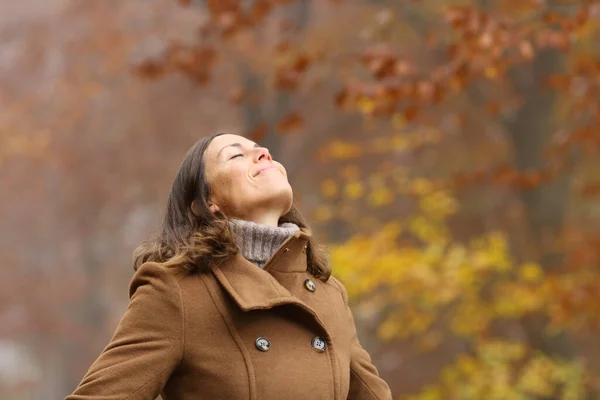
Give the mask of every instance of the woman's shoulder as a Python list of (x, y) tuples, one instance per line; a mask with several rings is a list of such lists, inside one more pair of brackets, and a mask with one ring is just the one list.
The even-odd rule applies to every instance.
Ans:
[(183, 332), (191, 330), (197, 335), (201, 334), (203, 326), (212, 325), (222, 322), (222, 318), (206, 283), (211, 279), (211, 274), (206, 272), (198, 272), (181, 266), (165, 265), (159, 262), (146, 262), (139, 267), (135, 273), (130, 285), (130, 302), (144, 303), (144, 309), (151, 313), (156, 309), (165, 309), (182, 321)]
[(130, 299), (140, 287), (149, 286), (164, 294), (175, 293), (181, 294), (181, 287), (182, 281), (196, 274), (183, 266), (177, 265), (170, 265), (158, 262), (148, 261), (139, 266), (135, 272), (130, 283), (129, 290)]

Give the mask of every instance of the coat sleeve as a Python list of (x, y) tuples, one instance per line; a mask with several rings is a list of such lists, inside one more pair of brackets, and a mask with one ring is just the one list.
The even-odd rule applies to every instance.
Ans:
[(337, 279), (332, 277), (342, 293), (345, 307), (351, 324), (352, 334), (350, 372), (350, 384), (348, 396), (348, 400), (392, 400), (392, 393), (387, 383), (380, 377), (376, 368), (372, 363), (370, 355), (361, 345), (358, 338), (353, 315), (348, 302), (348, 294), (343, 284)]
[(181, 361), (183, 352), (183, 307), (178, 283), (175, 277), (161, 265), (146, 263), (139, 268), (132, 279), (129, 290), (129, 304), (110, 342), (86, 373), (78, 387), (64, 400), (140, 400), (144, 399), (153, 400), (159, 395), (171, 374)]

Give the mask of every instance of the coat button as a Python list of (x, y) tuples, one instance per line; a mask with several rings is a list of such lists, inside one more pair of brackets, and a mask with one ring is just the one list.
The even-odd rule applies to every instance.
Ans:
[(312, 347), (321, 352), (325, 351), (326, 346), (326, 342), (322, 337), (318, 336), (312, 339)]
[(316, 290), (316, 286), (314, 282), (310, 279), (306, 279), (304, 282), (305, 288), (311, 292), (313, 292)]
[(256, 346), (259, 350), (264, 352), (269, 350), (270, 348), (270, 344), (269, 340), (263, 337), (260, 337), (256, 339)]

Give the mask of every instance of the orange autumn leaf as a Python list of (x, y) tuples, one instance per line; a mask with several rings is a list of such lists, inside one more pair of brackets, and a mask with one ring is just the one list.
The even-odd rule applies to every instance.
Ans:
[(265, 137), (267, 130), (268, 129), (266, 124), (265, 123), (261, 123), (249, 132), (248, 131), (247, 137), (252, 140), (256, 142), (261, 142)]
[(300, 130), (304, 127), (304, 121), (302, 117), (297, 113), (292, 113), (281, 120), (277, 126), (277, 131), (281, 133), (287, 133)]
[(236, 104), (240, 104), (241, 102), (245, 97), (245, 91), (243, 88), (239, 88), (235, 90), (234, 90), (230, 96), (230, 99), (232, 103)]

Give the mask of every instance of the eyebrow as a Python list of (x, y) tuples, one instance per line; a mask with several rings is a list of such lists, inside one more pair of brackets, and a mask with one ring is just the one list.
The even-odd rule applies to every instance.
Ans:
[[(219, 158), (220, 154), (225, 148), (230, 147), (237, 147), (241, 149), (242, 147), (243, 146), (239, 143), (235, 143), (225, 146), (221, 149), (217, 155), (217, 159)], [(255, 143), (253, 147), (255, 148), (260, 147), (262, 146), (257, 143)]]

